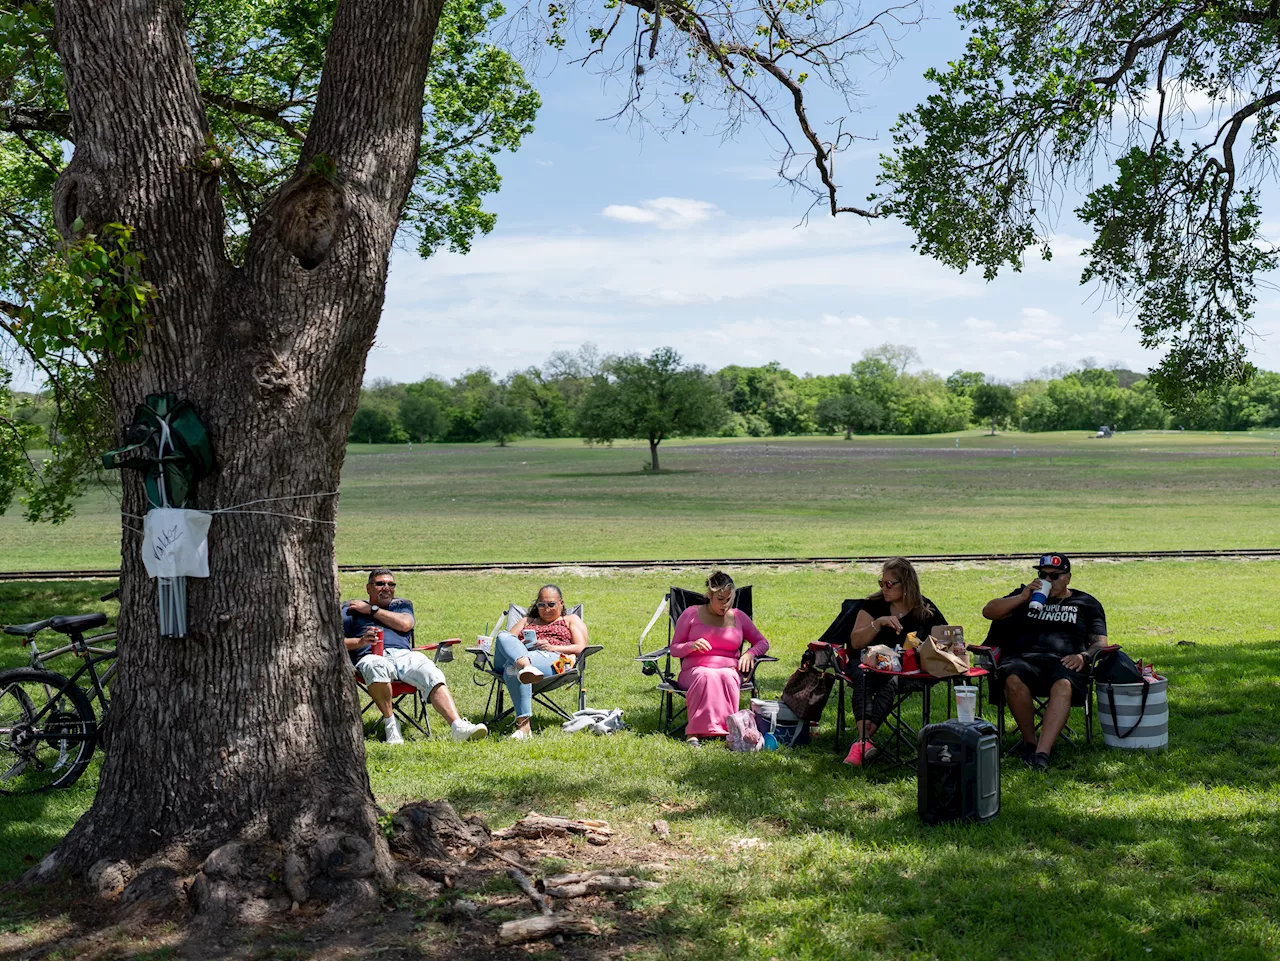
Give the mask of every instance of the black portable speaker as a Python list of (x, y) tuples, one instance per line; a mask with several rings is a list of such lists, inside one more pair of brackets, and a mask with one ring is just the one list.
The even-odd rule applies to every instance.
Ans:
[(967, 820), (983, 822), (996, 818), (1000, 809), (1000, 750), (996, 728), (986, 721), (966, 722), (950, 720), (922, 727), (919, 734), (918, 769), (918, 813), (926, 824)]

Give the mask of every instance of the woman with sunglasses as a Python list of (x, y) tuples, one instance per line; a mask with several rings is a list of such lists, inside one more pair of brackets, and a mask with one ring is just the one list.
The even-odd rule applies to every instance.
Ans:
[[(906, 558), (896, 557), (885, 561), (879, 580), (879, 590), (863, 601), (850, 636), (850, 648), (858, 652), (875, 643), (893, 647), (904, 642), (908, 634), (913, 632), (922, 640), (935, 626), (947, 624), (946, 620), (934, 604), (921, 593), (917, 572)], [(891, 675), (876, 674), (856, 667), (852, 670), (852, 699), (857, 735), (846, 759), (847, 764), (859, 765), (875, 756), (878, 751), (871, 739), (891, 710), (902, 683), (914, 684)]]
[[(495, 670), (502, 672), (504, 682), (511, 696), (517, 725), (511, 739), (522, 740), (533, 738), (530, 724), (532, 713), (532, 685), (544, 677), (571, 669), (588, 642), (588, 630), (582, 618), (576, 614), (566, 614), (562, 592), (558, 586), (549, 584), (542, 587), (528, 614), (508, 630), (499, 632), (494, 639), (493, 660)], [(523, 632), (534, 631), (535, 639), (527, 644), (523, 639)]]
[[(735, 587), (730, 575), (716, 570), (706, 580), (708, 603), (687, 608), (677, 620), (671, 646), (672, 655), (683, 660), (677, 683), (686, 693), (687, 716), (686, 735), (691, 746), (699, 746), (702, 738), (723, 738), (728, 734), (726, 719), (739, 709), (742, 679), (749, 675), (757, 658), (769, 650), (769, 643), (746, 614), (734, 607)], [(744, 641), (751, 645), (746, 651), (741, 651)]]

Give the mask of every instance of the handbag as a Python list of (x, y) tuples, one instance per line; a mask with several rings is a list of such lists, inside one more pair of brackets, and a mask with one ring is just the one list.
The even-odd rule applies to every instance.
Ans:
[(1129, 684), (1142, 683), (1144, 679), (1140, 668), (1124, 651), (1118, 650), (1100, 652), (1094, 662), (1092, 674), (1095, 680), (1113, 684)]
[(960, 655), (952, 652), (949, 645), (945, 647), (939, 644), (938, 640), (931, 636), (924, 639), (917, 650), (921, 669), (930, 675), (936, 677), (948, 677), (967, 673), (970, 668), (968, 654)]
[(820, 720), (835, 679), (831, 674), (816, 670), (814, 651), (806, 651), (802, 658), (800, 667), (787, 680), (780, 698), (783, 704), (805, 722), (815, 722)]

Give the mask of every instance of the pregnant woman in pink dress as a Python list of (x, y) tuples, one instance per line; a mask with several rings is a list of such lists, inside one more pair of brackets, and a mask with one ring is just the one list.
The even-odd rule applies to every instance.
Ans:
[[(683, 661), (677, 684), (686, 692), (688, 715), (686, 731), (690, 743), (696, 745), (701, 737), (724, 737), (727, 733), (726, 718), (739, 710), (741, 680), (750, 673), (756, 659), (769, 649), (769, 643), (745, 613), (733, 607), (735, 591), (732, 579), (725, 572), (715, 571), (707, 580), (708, 604), (687, 608), (677, 621), (670, 652)], [(742, 652), (744, 640), (751, 646)]]

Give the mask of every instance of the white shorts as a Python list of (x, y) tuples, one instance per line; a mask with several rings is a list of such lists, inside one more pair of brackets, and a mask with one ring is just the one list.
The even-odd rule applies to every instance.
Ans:
[(445, 684), (445, 677), (437, 665), (421, 652), (399, 648), (386, 648), (383, 655), (367, 654), (358, 661), (356, 668), (363, 678), (366, 684), (384, 682), (400, 681), (411, 685), (427, 696), (439, 685)]

